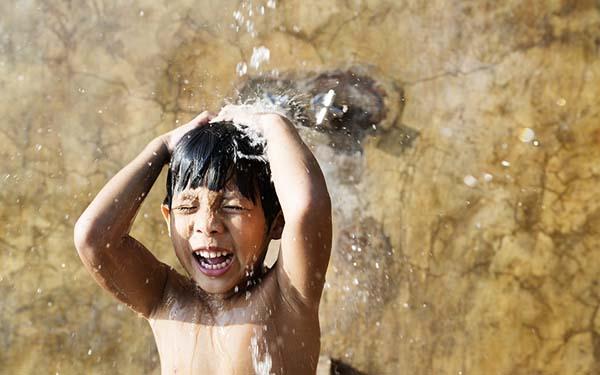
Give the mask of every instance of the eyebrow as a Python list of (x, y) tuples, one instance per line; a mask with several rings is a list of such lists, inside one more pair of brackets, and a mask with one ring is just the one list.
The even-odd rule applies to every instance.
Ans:
[(181, 192), (183, 193), (178, 194), (177, 200), (184, 200), (189, 199), (193, 199), (196, 197), (193, 194), (185, 192)]

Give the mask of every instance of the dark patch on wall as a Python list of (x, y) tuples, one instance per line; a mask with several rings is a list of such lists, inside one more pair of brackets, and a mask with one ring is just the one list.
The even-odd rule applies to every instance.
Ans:
[(237, 95), (239, 102), (247, 102), (259, 97), (280, 98), (286, 95), (291, 104), (294, 120), (301, 125), (313, 128), (328, 135), (330, 145), (338, 152), (362, 152), (365, 138), (377, 133), (379, 124), (388, 116), (385, 100), (388, 94), (383, 84), (366, 74), (352, 69), (328, 71), (319, 73), (288, 73), (275, 77), (247, 77), (238, 88)]

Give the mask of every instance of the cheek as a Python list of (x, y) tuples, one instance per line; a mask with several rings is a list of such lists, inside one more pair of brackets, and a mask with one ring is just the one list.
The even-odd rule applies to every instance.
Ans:
[(243, 230), (239, 233), (243, 233), (244, 241), (254, 249), (261, 246), (266, 232), (266, 225), (264, 220), (261, 216), (254, 213), (249, 213), (251, 214), (244, 215), (240, 221), (239, 225)]
[(181, 237), (185, 237), (188, 235), (190, 226), (190, 220), (185, 217), (178, 217), (173, 220), (171, 224), (172, 232)]

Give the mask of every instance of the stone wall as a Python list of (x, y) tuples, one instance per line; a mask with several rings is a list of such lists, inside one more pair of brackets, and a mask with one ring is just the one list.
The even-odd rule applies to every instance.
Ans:
[[(322, 304), (323, 352), (370, 374), (590, 374), (600, 372), (600, 254), (597, 248), (600, 241), (600, 122), (600, 6), (593, 0), (517, 1), (397, 1), (387, 0), (269, 1), (103, 1), (29, 1), (0, 2), (0, 85), (2, 89), (0, 143), (0, 370), (7, 373), (111, 373), (159, 373), (158, 357), (148, 324), (99, 289), (84, 271), (72, 245), (72, 225), (100, 187), (152, 139), (204, 109), (216, 110), (247, 75), (305, 74), (356, 68), (374, 78), (386, 90), (386, 116), (351, 154), (329, 146), (321, 136), (308, 136), (327, 176), (334, 202), (335, 245)], [(177, 266), (158, 209), (164, 193), (164, 175), (143, 205), (132, 234), (156, 249), (158, 258)], [(261, 62), (253, 51), (261, 46), (269, 49), (269, 59)]]

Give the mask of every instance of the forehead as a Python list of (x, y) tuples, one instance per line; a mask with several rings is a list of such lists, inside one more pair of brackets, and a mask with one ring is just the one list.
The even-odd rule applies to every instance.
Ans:
[(243, 198), (243, 197), (236, 185), (231, 184), (227, 184), (222, 190), (218, 191), (214, 191), (210, 190), (206, 187), (201, 186), (194, 188), (187, 188), (181, 191), (176, 193), (173, 198), (175, 201), (179, 201), (193, 199), (200, 199), (204, 197), (209, 198), (228, 197)]

